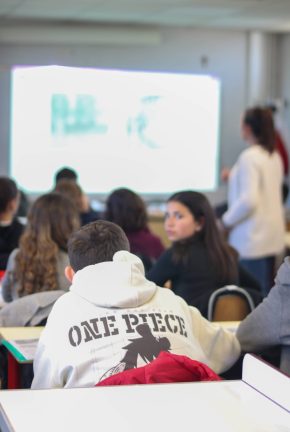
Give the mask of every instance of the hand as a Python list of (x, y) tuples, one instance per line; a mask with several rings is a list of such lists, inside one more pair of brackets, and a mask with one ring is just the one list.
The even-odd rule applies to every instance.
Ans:
[(229, 178), (230, 172), (231, 171), (230, 168), (226, 167), (224, 167), (221, 171), (221, 179), (223, 182), (227, 182)]

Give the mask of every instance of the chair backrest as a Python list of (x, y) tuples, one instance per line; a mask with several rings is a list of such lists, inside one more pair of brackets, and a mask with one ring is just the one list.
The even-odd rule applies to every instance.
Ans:
[(254, 301), (249, 293), (243, 288), (232, 285), (226, 286), (216, 290), (212, 293), (209, 299), (208, 308), (208, 320), (213, 321), (240, 321), (244, 319), (255, 307)]

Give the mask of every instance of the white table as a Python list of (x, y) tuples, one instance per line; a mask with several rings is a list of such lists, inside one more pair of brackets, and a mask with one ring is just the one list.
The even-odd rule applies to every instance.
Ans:
[[(178, 432), (182, 431), (247, 432), (290, 432), (290, 413), (244, 381), (235, 381), (141, 385), (71, 389), (37, 390), (17, 390), (0, 392), (0, 431), (33, 432), (49, 432), (53, 431), (86, 432), (102, 430), (109, 432)], [(282, 392), (289, 389), (290, 379), (282, 376)]]

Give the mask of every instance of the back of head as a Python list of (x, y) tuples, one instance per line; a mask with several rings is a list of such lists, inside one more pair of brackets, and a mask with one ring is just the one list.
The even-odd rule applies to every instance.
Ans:
[(37, 239), (38, 244), (41, 244), (41, 240), (54, 242), (60, 249), (67, 250), (67, 242), (70, 235), (80, 225), (78, 212), (72, 202), (66, 197), (58, 193), (49, 193), (39, 197), (33, 204), (28, 215), (28, 221), (26, 231), (24, 232)]
[(121, 250), (129, 251), (129, 242), (123, 230), (117, 225), (111, 222), (99, 220), (84, 226), (70, 237), (68, 244), (68, 251), (70, 263), (72, 268), (76, 272), (87, 266), (96, 264), (107, 261), (112, 261), (114, 254)]
[(63, 179), (77, 181), (77, 173), (72, 169), (68, 167), (64, 167), (62, 168), (56, 172), (55, 177), (55, 184), (57, 184), (57, 182)]
[(16, 257), (16, 263), (15, 274), (19, 284), (19, 296), (30, 294), (36, 292), (59, 289), (58, 283), (57, 264), (59, 258), (58, 254), (60, 250), (66, 251), (68, 238), (74, 230), (78, 229), (80, 225), (79, 216), (77, 211), (69, 199), (57, 193), (50, 193), (41, 196), (33, 203), (29, 212), (27, 224), (20, 241), (20, 245), (19, 252)]
[(8, 177), (6, 177), (2, 176), (1, 178), (0, 176), (0, 213), (1, 213), (5, 212), (9, 203), (13, 200), (17, 198), (18, 194), (18, 190), (16, 184), (13, 180)]
[(105, 219), (106, 219), (117, 224), (123, 228), (125, 232), (131, 232), (138, 231), (147, 227), (147, 216), (146, 207), (144, 202), (140, 196), (131, 190), (125, 188), (121, 188), (113, 191), (108, 198), (106, 204)]
[(83, 211), (82, 210), (82, 199), (83, 193), (81, 188), (76, 182), (69, 179), (62, 179), (57, 182), (57, 183), (54, 189), (54, 191), (63, 195), (70, 199), (79, 212)]
[(250, 128), (252, 135), (256, 139), (257, 143), (267, 150), (270, 154), (274, 151), (275, 145), (275, 133), (273, 117), (271, 109), (257, 106), (246, 110), (243, 119), (243, 123)]

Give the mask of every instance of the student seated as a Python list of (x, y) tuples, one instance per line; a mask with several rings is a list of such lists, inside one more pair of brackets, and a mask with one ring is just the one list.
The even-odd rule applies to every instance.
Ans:
[(65, 196), (70, 199), (76, 208), (80, 216), (81, 225), (84, 225), (93, 221), (100, 219), (101, 216), (99, 212), (94, 211), (90, 206), (90, 202), (86, 194), (85, 195), (80, 186), (74, 181), (67, 179), (60, 179), (57, 183), (53, 192), (57, 192)]
[(28, 215), (28, 221), (20, 241), (19, 247), (10, 254), (6, 271), (2, 283), (2, 294), (4, 301), (9, 302), (23, 296), (42, 291), (67, 290), (69, 286), (68, 282), (64, 276), (64, 270), (68, 263), (67, 246), (67, 242), (70, 235), (74, 230), (78, 229), (80, 225), (78, 213), (70, 200), (60, 194), (50, 193), (39, 197), (33, 204)]
[(280, 267), (277, 274), (274, 287), (270, 291), (268, 295), (261, 304), (248, 315), (241, 323), (237, 331), (237, 336), (244, 352), (251, 352), (260, 353), (269, 348), (281, 345), (281, 349), (280, 370), (290, 375), (290, 282), (290, 258), (288, 255)]
[[(198, 308), (206, 318), (209, 298), (214, 290), (227, 285), (236, 285), (251, 289), (251, 279), (245, 277), (245, 273), (241, 273), (238, 264), (238, 255), (235, 250), (228, 245), (217, 226), (215, 214), (206, 196), (198, 192), (189, 190), (175, 193), (168, 199), (164, 225), (168, 237), (172, 242), (172, 246), (164, 252), (147, 274), (148, 279), (163, 287), (168, 280), (172, 290), (189, 304)], [(260, 299), (259, 292), (257, 294), (257, 303)]]
[(97, 221), (84, 226), (70, 237), (68, 244), (69, 264), (64, 273), (71, 282), (70, 292), (66, 293), (57, 300), (48, 318), (46, 326), (40, 338), (34, 362), (34, 377), (32, 388), (92, 387), (102, 380), (118, 372), (145, 365), (153, 360), (163, 351), (186, 356), (204, 363), (218, 373), (225, 371), (237, 360), (240, 354), (240, 347), (235, 335), (204, 319), (197, 309), (189, 306), (171, 291), (157, 286), (145, 278), (143, 265), (140, 259), (129, 252), (129, 242), (123, 230), (115, 224), (107, 221)]
[(55, 174), (54, 180), (55, 184), (55, 185), (60, 181), (66, 179), (64, 180), (69, 180), (77, 182), (78, 178), (77, 172), (73, 169), (69, 167), (61, 167)]
[(8, 258), (13, 249), (17, 248), (24, 226), (17, 220), (16, 215), (19, 203), (19, 193), (16, 185), (14, 181), (7, 177), (0, 177), (0, 270), (6, 270)]
[(107, 220), (117, 224), (124, 230), (129, 241), (131, 252), (140, 257), (144, 265), (146, 270), (148, 270), (165, 249), (160, 238), (151, 232), (148, 225), (148, 216), (145, 204), (142, 198), (132, 190), (125, 188), (121, 188), (113, 191), (109, 196), (106, 203), (106, 207), (104, 217)]

